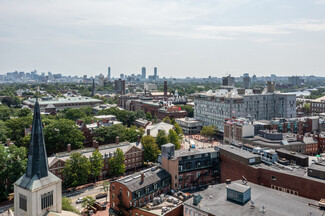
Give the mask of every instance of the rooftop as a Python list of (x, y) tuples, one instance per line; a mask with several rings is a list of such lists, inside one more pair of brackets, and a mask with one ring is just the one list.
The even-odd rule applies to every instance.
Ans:
[[(69, 103), (82, 102), (103, 102), (100, 100), (89, 97), (85, 97), (79, 96), (81, 97), (66, 97), (48, 98), (40, 98), (39, 101), (40, 106), (44, 105), (53, 104)], [(25, 101), (24, 102), (24, 103), (33, 105), (37, 99), (33, 98)]]
[[(193, 198), (190, 199), (184, 202), (185, 207), (188, 206), (195, 208), (214, 215), (223, 216), (234, 215), (257, 216), (261, 215), (270, 216), (285, 216), (308, 215), (311, 211), (312, 215), (321, 215), (325, 212), (315, 207), (307, 205), (310, 204), (318, 205), (317, 201), (304, 198), (298, 196), (275, 190), (251, 183), (246, 184), (251, 187), (251, 199), (254, 203), (254, 207), (251, 206), (251, 201), (243, 205), (236, 204), (227, 200), (226, 184), (222, 184), (214, 185), (203, 191), (198, 193), (202, 198), (198, 205), (193, 205)], [(261, 211), (263, 205), (265, 210), (264, 215)], [(235, 183), (241, 184), (241, 181), (236, 181)], [(233, 182), (229, 185), (235, 184)]]
[(286, 149), (280, 148), (282, 149), (277, 149), (276, 152), (285, 153), (283, 154), (293, 155), (295, 157), (303, 159), (308, 159), (308, 156), (306, 155), (301, 154), (297, 152), (290, 151)]
[[(133, 174), (125, 177), (118, 180), (116, 181), (124, 185), (132, 192), (136, 191), (147, 186), (159, 181), (167, 178), (171, 175), (165, 170), (159, 167), (153, 167)], [(144, 174), (144, 177), (145, 181), (141, 183), (141, 174)]]
[(312, 164), (308, 167), (308, 169), (317, 170), (318, 171), (325, 172), (325, 166), (324, 165)]
[(195, 149), (197, 148), (193, 149), (189, 148), (190, 149), (182, 150), (176, 150), (175, 153), (175, 157), (182, 157), (186, 156), (202, 154), (207, 153), (217, 152), (218, 151), (213, 148), (201, 149)]
[(258, 155), (251, 153), (248, 151), (238, 148), (228, 145), (218, 145), (217, 148), (222, 149), (226, 151), (228, 151), (234, 154), (247, 159), (252, 158), (258, 157)]

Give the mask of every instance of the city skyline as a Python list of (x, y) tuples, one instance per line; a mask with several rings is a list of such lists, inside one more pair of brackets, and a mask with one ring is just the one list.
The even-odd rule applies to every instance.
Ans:
[(38, 0), (26, 2), (4, 0), (0, 4), (0, 57), (2, 61), (0, 68), (0, 74), (17, 70), (28, 72), (36, 69), (40, 72), (62, 73), (64, 75), (90, 75), (107, 74), (107, 66), (111, 67), (111, 76), (117, 78), (121, 74), (140, 74), (143, 66), (147, 67), (147, 75), (152, 75), (154, 66), (158, 68), (160, 77), (209, 77), (207, 76), (220, 77), (230, 74), (237, 77), (247, 72), (251, 75), (264, 76), (275, 74), (279, 76), (306, 75), (322, 76), (325, 63), (322, 59), (325, 54), (325, 16), (323, 12), (325, 8), (325, 1), (317, 0), (302, 2), (278, 1), (252, 1), (248, 0), (226, 1), (221, 0), (200, 2), (188, 1), (92, 1), (86, 0), (65, 2), (60, 0), (43, 2)]

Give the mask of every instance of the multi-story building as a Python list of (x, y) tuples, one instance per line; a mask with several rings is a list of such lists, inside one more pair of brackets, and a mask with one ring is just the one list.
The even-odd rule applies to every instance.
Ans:
[(142, 70), (141, 79), (145, 80), (146, 78), (146, 68), (144, 67), (142, 67)]
[[(51, 104), (52, 104), (56, 111), (62, 110), (66, 108), (78, 108), (86, 106), (95, 106), (103, 103), (103, 101), (89, 97), (84, 97), (81, 96), (77, 97), (65, 97), (59, 98), (43, 97), (39, 99), (38, 99), (41, 111), (41, 112), (45, 111), (45, 108)], [(37, 99), (33, 98), (28, 100), (23, 101), (23, 105), (24, 104), (28, 106), (32, 109), (34, 108), (34, 104), (36, 100)]]
[(97, 148), (103, 156), (104, 162), (104, 166), (100, 175), (99, 174), (99, 179), (103, 179), (107, 178), (110, 174), (109, 162), (109, 158), (113, 156), (115, 151), (119, 148), (123, 151), (125, 159), (125, 170), (135, 170), (138, 168), (143, 166), (143, 151), (142, 146), (140, 142), (131, 143), (125, 142), (120, 144), (117, 137), (116, 144), (98, 145), (98, 141), (93, 141), (93, 147), (75, 150), (71, 150), (71, 146), (69, 143), (66, 150), (68, 151), (57, 153), (54, 156), (48, 157), (49, 170), (54, 174), (64, 181), (64, 177), (62, 174), (66, 161), (70, 158), (71, 154), (75, 152), (80, 152), (84, 157), (85, 155), (88, 159)]
[(132, 211), (136, 208), (141, 207), (145, 205), (151, 201), (156, 197), (160, 196), (161, 194), (169, 192), (170, 190), (171, 175), (165, 170), (157, 167), (153, 167), (151, 168), (125, 177), (117, 180), (110, 183), (110, 215), (120, 215), (122, 212), (122, 215), (134, 215)]
[(119, 79), (117, 80), (115, 80), (115, 89), (116, 93), (124, 95), (125, 93), (125, 80)]
[(182, 129), (184, 134), (198, 134), (202, 129), (203, 124), (202, 122), (197, 120), (193, 118), (186, 117), (184, 118), (176, 118), (175, 120), (179, 125)]
[(296, 117), (296, 96), (293, 94), (287, 94), (270, 92), (257, 94), (254, 94), (253, 90), (245, 90), (243, 94), (239, 94), (236, 89), (229, 91), (223, 89), (196, 95), (194, 101), (195, 105), (194, 114), (195, 119), (203, 121), (204, 125), (216, 125), (221, 131), (223, 128), (224, 119), (230, 119), (242, 117), (246, 118), (249, 116), (256, 120), (270, 120), (276, 117), (292, 118)]
[(311, 112), (314, 113), (325, 113), (325, 96), (322, 97), (311, 101), (310, 106), (311, 104)]
[(250, 122), (245, 119), (243, 119), (239, 118), (239, 119), (225, 121), (224, 126), (224, 143), (230, 144), (237, 143), (243, 143), (243, 138), (252, 137), (254, 137), (254, 127)]
[(243, 88), (248, 89), (250, 88), (250, 83), (251, 81), (249, 75), (245, 76), (243, 78)]
[(219, 166), (219, 152), (212, 148), (204, 149), (199, 149), (179, 150), (175, 151), (175, 145), (170, 143), (168, 144), (162, 145), (162, 151), (161, 155), (162, 159), (162, 168), (169, 172), (171, 176), (171, 188), (174, 190), (183, 190), (195, 188), (199, 188), (210, 184), (214, 184), (219, 182), (220, 171)]

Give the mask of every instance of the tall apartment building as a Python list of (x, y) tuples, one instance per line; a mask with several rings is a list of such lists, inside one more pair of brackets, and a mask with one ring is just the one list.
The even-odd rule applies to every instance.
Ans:
[(222, 80), (222, 85), (225, 86), (234, 86), (234, 77), (230, 77), (232, 76), (230, 75), (226, 77), (223, 77)]
[(251, 81), (249, 75), (247, 75), (243, 77), (243, 86), (245, 89), (249, 89), (250, 87), (250, 83)]
[(270, 120), (276, 117), (292, 118), (296, 117), (296, 94), (288, 94), (269, 92), (265, 93), (255, 94), (250, 90), (245, 90), (245, 94), (239, 95), (236, 89), (229, 91), (224, 89), (220, 89), (214, 92), (210, 92), (196, 95), (194, 101), (195, 105), (194, 114), (194, 118), (201, 121), (206, 125), (213, 125), (218, 126), (219, 130), (223, 130), (224, 120), (242, 117), (245, 118), (250, 115), (252, 119), (259, 120)]
[(141, 77), (143, 80), (146, 79), (146, 68), (144, 67), (142, 67), (142, 72)]
[(125, 93), (125, 80), (119, 79), (117, 80), (115, 80), (115, 91), (120, 94), (124, 95)]

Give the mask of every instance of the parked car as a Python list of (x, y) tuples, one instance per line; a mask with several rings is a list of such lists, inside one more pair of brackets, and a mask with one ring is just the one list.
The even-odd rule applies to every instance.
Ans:
[(95, 198), (98, 199), (102, 198), (107, 197), (107, 193), (100, 193), (96, 195)]
[(76, 201), (76, 204), (82, 203), (83, 201), (83, 197), (79, 197)]

